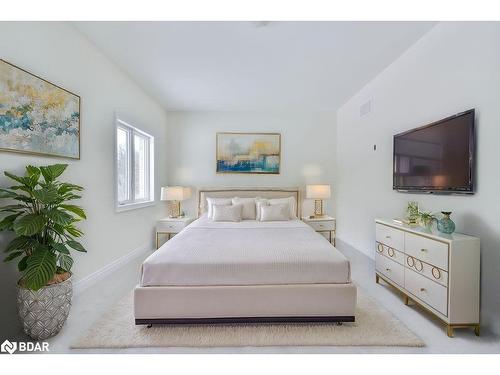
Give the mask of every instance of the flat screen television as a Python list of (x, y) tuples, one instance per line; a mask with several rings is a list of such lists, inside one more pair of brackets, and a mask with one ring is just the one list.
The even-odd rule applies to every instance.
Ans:
[(395, 135), (393, 147), (393, 189), (401, 191), (436, 193), (462, 193), (469, 194), (474, 192), (474, 178), (475, 110), (472, 109), (424, 126)]

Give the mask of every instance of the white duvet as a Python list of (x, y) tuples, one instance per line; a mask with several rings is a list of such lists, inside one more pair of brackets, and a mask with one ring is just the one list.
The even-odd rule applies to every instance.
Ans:
[(245, 285), (332, 283), (350, 283), (350, 269), (348, 260), (322, 236), (300, 220), (269, 222), (263, 222), (248, 220), (236, 223), (230, 222), (214, 222), (204, 216), (188, 226), (145, 260), (142, 269), (141, 286)]

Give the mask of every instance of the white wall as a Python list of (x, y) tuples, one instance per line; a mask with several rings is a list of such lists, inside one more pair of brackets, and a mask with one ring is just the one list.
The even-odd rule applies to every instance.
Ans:
[[(88, 250), (87, 254), (75, 254), (74, 277), (77, 281), (137, 248), (151, 244), (154, 237), (154, 221), (163, 214), (162, 204), (147, 208), (119, 213), (114, 211), (114, 177), (113, 160), (114, 110), (122, 112), (138, 127), (155, 136), (155, 188), (157, 200), (159, 199), (159, 187), (166, 184), (166, 170), (160, 161), (166, 160), (166, 115), (163, 109), (102, 54), (72, 26), (64, 23), (14, 23), (0, 22), (0, 50), (2, 58), (73, 92), (81, 96), (81, 160), (67, 160), (0, 152), (0, 186), (7, 186), (9, 182), (3, 176), (4, 169), (16, 173), (23, 173), (26, 164), (43, 165), (59, 162), (69, 163), (69, 167), (62, 178), (85, 187), (81, 204), (87, 210), (88, 220), (81, 225), (85, 235), (82, 242)], [(16, 271), (16, 264), (0, 262), (0, 281), (2, 285), (0, 322), (4, 325), (2, 332), (14, 332), (18, 327), (15, 305), (15, 283), (19, 276)], [(0, 235), (0, 248), (4, 247), (7, 237)]]
[[(168, 179), (169, 183), (198, 187), (229, 186), (296, 187), (303, 189), (307, 183), (330, 183), (335, 190), (334, 176), (336, 145), (335, 112), (267, 112), (263, 113), (251, 112), (172, 112), (168, 114), (169, 132), (169, 148)], [(216, 133), (225, 131), (244, 132), (276, 132), (281, 133), (282, 148), (281, 153), (281, 173), (277, 175), (237, 174), (216, 174)], [(183, 205), (190, 214), (196, 214), (196, 194), (192, 199)], [(311, 214), (312, 201), (308, 200), (304, 203), (304, 214)], [(333, 201), (327, 201), (325, 210), (333, 215)]]
[[(402, 217), (408, 200), (417, 200), (423, 209), (438, 212), (444, 210), (454, 211), (452, 217), (457, 225), (457, 231), (481, 237), (482, 271), (482, 322), (500, 333), (500, 277), (497, 272), (500, 261), (500, 177), (499, 168), (500, 112), (500, 23), (440, 23), (384, 71), (339, 109), (337, 118), (338, 134), (338, 158), (336, 194), (339, 242), (348, 244), (373, 257), (374, 241), (374, 217), (390, 218)], [(477, 108), (477, 193), (473, 196), (434, 196), (397, 193), (392, 190), (392, 136), (398, 132), (420, 126), (470, 108)], [(371, 113), (360, 118), (360, 106), (369, 99), (373, 100)], [(372, 150), (375, 143), (378, 151)]]

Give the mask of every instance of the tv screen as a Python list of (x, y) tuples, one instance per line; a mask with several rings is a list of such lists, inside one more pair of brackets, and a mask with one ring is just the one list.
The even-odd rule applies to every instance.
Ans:
[(430, 192), (473, 193), (474, 159), (474, 126), (475, 110), (469, 110), (425, 126), (408, 131), (394, 136), (393, 179), (393, 188), (397, 190)]

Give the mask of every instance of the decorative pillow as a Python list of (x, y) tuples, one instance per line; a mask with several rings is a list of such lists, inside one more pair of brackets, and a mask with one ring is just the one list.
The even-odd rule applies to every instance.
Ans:
[(223, 221), (238, 222), (242, 220), (242, 210), (243, 206), (239, 204), (237, 205), (216, 205), (212, 205), (213, 215), (213, 221)]
[(242, 211), (242, 219), (249, 220), (255, 220), (256, 218), (256, 198), (244, 198), (234, 197), (236, 198), (232, 198), (232, 204), (235, 205), (240, 204), (243, 206)]
[(287, 198), (283, 198), (269, 199), (268, 201), (269, 205), (284, 204), (288, 204), (290, 209), (290, 218), (296, 218), (296, 203), (295, 198), (292, 196)]
[(261, 206), (261, 221), (286, 221), (290, 220), (290, 209), (289, 204), (276, 204), (272, 205), (265, 205)]
[(206, 198), (207, 202), (207, 204), (208, 218), (213, 219), (213, 205), (232, 205), (232, 199), (230, 198)]
[(263, 206), (267, 206), (268, 204), (268, 200), (263, 198), (257, 198), (255, 199), (256, 203), (256, 220), (261, 220), (261, 207)]

